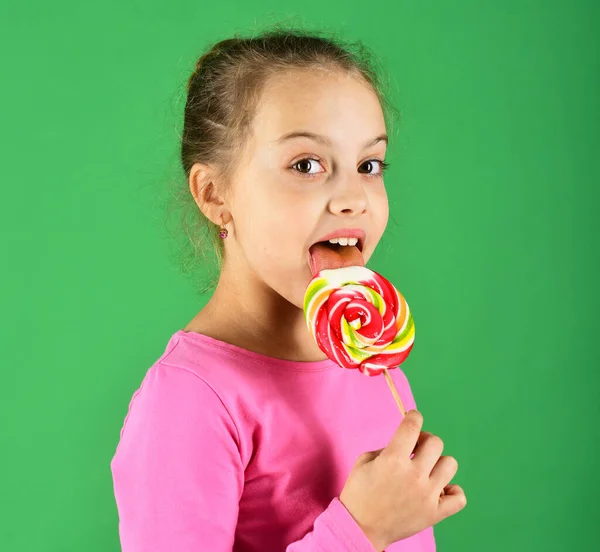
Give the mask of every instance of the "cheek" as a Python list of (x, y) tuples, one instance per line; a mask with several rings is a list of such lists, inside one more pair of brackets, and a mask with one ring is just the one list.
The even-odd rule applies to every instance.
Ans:
[(387, 223), (389, 219), (389, 206), (387, 200), (383, 203), (381, 219), (382, 232), (382, 234), (387, 225)]
[(261, 272), (267, 271), (275, 273), (283, 272), (297, 265), (298, 257), (307, 238), (306, 223), (302, 218), (302, 208), (294, 209), (272, 206), (267, 210), (256, 212), (253, 217), (248, 216), (244, 217), (243, 224), (239, 226), (239, 234), (238, 238), (246, 256), (252, 265)]
[(389, 216), (389, 206), (387, 194), (383, 185), (382, 185), (380, 189), (374, 191), (370, 199), (370, 203), (371, 207), (374, 225), (377, 230), (382, 233), (386, 227)]
[(370, 217), (369, 218), (369, 233), (367, 250), (362, 253), (366, 262), (369, 260), (380, 241), (385, 231), (388, 222), (389, 214), (389, 206), (387, 196), (384, 190), (377, 190), (377, 192), (373, 191), (369, 198)]
[[(288, 258), (297, 254), (299, 249), (303, 247), (319, 217), (319, 199), (305, 190), (298, 190), (291, 186), (286, 186), (284, 182), (279, 182), (277, 186), (271, 183), (267, 185), (263, 182), (261, 187), (252, 197), (246, 196), (244, 205), (240, 205), (244, 218), (244, 227), (241, 231), (246, 231), (257, 239), (257, 243), (265, 244), (260, 250), (272, 249), (272, 245), (280, 245), (275, 252), (283, 258)], [(244, 235), (244, 242), (247, 242)]]

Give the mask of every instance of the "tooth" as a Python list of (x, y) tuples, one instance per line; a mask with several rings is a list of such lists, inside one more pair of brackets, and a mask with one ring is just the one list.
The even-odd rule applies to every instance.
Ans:
[(338, 238), (332, 238), (334, 239), (330, 239), (329, 242), (335, 244), (339, 243), (338, 242)]
[(339, 244), (344, 246), (348, 245), (348, 238), (339, 237)]
[(358, 244), (358, 239), (356, 238), (349, 238), (348, 240), (348, 244), (351, 246), (356, 246), (357, 242)]

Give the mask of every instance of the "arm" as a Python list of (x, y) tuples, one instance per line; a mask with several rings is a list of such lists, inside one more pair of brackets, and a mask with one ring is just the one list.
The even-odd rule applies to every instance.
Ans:
[(119, 530), (122, 552), (199, 552), (203, 550), (223, 552), (232, 550), (238, 513), (238, 506), (243, 487), (243, 467), (237, 443), (237, 431), (227, 411), (217, 395), (201, 378), (185, 369), (158, 364), (149, 371), (140, 388), (132, 398), (116, 452), (111, 462), (114, 490), (119, 517)]
[[(158, 364), (149, 371), (140, 388), (133, 396), (116, 451), (111, 463), (114, 491), (119, 517), (119, 530), (122, 552), (200, 552), (207, 549), (213, 552), (232, 552), (240, 498), (243, 490), (244, 468), (239, 452), (237, 430), (223, 403), (209, 385), (193, 373), (181, 368)], [(312, 530), (301, 539), (288, 545), (285, 552), (375, 552), (373, 547), (337, 496), (315, 520)]]

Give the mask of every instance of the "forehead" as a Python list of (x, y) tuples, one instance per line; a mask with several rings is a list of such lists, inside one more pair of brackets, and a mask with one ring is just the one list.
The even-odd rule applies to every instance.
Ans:
[(363, 145), (366, 140), (385, 131), (385, 123), (381, 106), (378, 97), (369, 84), (352, 75), (341, 72), (332, 72), (317, 68), (297, 69), (276, 74), (266, 81), (253, 121), (253, 133), (256, 140), (276, 146), (274, 141), (284, 134), (294, 131), (303, 130), (330, 137), (333, 146), (342, 146)]

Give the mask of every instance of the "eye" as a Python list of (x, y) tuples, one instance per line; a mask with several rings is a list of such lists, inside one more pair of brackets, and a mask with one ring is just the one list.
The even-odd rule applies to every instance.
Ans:
[[(292, 168), (302, 176), (305, 177), (311, 177), (320, 172), (325, 172), (323, 171), (311, 172), (312, 168), (320, 164), (320, 160), (315, 158), (303, 158), (293, 164)], [(378, 177), (382, 176), (390, 164), (380, 159), (370, 159), (362, 163), (362, 166), (367, 167), (367, 176), (374, 177)], [(375, 173), (370, 172), (370, 170), (373, 166), (374, 163), (378, 163), (380, 167), (380, 171)], [(296, 169), (297, 165), (301, 169)]]
[[(292, 169), (298, 166), (304, 167), (302, 170), (294, 169), (298, 172), (303, 176), (309, 177), (313, 175), (319, 173), (311, 172), (306, 172), (305, 169), (309, 171), (312, 167), (317, 165), (321, 161), (314, 158), (305, 158), (298, 161), (292, 165)], [(319, 172), (324, 172), (323, 170)]]
[(382, 176), (390, 165), (384, 161), (379, 159), (369, 159), (364, 162), (361, 166), (368, 166), (367, 170), (372, 167), (374, 162), (378, 163), (380, 166), (380, 171), (376, 173), (369, 172), (368, 175), (369, 176), (377, 177)]

